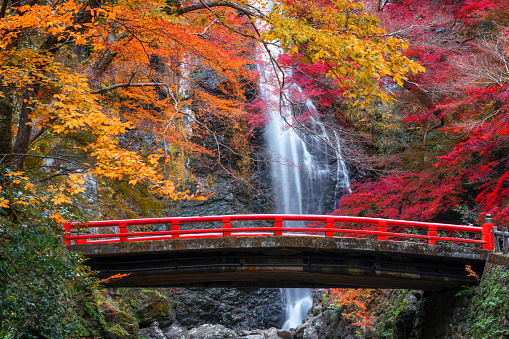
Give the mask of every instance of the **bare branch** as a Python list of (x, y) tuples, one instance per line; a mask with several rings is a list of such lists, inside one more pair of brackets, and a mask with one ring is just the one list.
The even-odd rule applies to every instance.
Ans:
[(176, 15), (182, 15), (190, 12), (217, 7), (228, 7), (236, 10), (241, 12), (245, 14), (249, 17), (262, 17), (258, 14), (244, 7), (239, 6), (233, 2), (227, 1), (213, 1), (211, 2), (202, 2), (198, 4), (182, 8), (176, 11)]
[(94, 94), (99, 94), (112, 90), (119, 88), (130, 87), (148, 87), (161, 86), (165, 86), (168, 84), (164, 83), (159, 83), (155, 82), (151, 83), (132, 83), (129, 82), (125, 83), (121, 83), (112, 85), (107, 87), (94, 90), (89, 93)]

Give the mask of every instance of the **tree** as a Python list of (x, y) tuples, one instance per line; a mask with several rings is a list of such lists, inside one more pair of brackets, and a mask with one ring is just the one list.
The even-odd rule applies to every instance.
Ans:
[[(506, 129), (508, 112), (505, 104), (507, 81), (507, 56), (506, 22), (498, 19), (502, 10), (500, 4), (483, 1), (438, 4), (421, 1), (406, 1), (385, 5), (385, 22), (405, 24), (407, 28), (399, 26), (392, 28), (394, 32), (410, 40), (412, 45), (405, 54), (415, 59), (427, 67), (427, 73), (409, 77), (398, 94), (399, 106), (392, 108), (392, 120), (400, 130), (397, 150), (384, 152), (381, 167), (387, 171), (385, 175), (377, 175), (358, 185), (351, 196), (345, 196), (340, 203), (338, 213), (348, 213), (423, 220), (441, 220), (470, 222), (487, 213), (495, 214), (497, 223), (507, 224), (509, 195), (507, 177), (508, 170), (506, 152), (507, 146)], [(409, 14), (422, 20), (419, 24), (403, 21)]]
[[(49, 169), (46, 173), (52, 176), (78, 172), (115, 180), (125, 180), (131, 185), (146, 183), (154, 194), (177, 199), (187, 195), (176, 190), (176, 182), (189, 174), (184, 165), (186, 157), (201, 153), (215, 152), (193, 141), (194, 131), (209, 131), (205, 120), (212, 115), (233, 123), (238, 134), (242, 134), (246, 115), (243, 105), (245, 81), (253, 81), (253, 72), (249, 71), (252, 61), (253, 41), (259, 41), (265, 46), (276, 43), (299, 59), (303, 55), (310, 64), (322, 63), (327, 66), (326, 76), (343, 89), (343, 93), (361, 104), (375, 97), (387, 102), (389, 96), (374, 80), (388, 75), (398, 84), (410, 72), (419, 72), (423, 69), (400, 53), (408, 46), (404, 41), (390, 37), (385, 38), (376, 18), (364, 13), (361, 3), (349, 1), (300, 2), (288, 1), (277, 3), (269, 9), (263, 2), (248, 3), (244, 1), (180, 2), (143, 2), (100, 3), (93, 1), (68, 1), (56, 3), (33, 1), (11, 4), (5, 0), (0, 15), (1, 48), (2, 125), (8, 137), (2, 141), (3, 170), (15, 171)], [(47, 161), (26, 163), (28, 158), (43, 157), (55, 159), (57, 153), (66, 164), (51, 168)], [(143, 149), (130, 143), (133, 136), (146, 141), (148, 133), (154, 136)], [(214, 78), (213, 84), (197, 80), (204, 75)], [(88, 158), (72, 162), (70, 155)], [(11, 137), (9, 127), (13, 123), (17, 125)]]

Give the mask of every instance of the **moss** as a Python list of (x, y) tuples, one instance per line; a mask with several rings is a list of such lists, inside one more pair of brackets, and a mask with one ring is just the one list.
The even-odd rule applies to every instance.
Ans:
[(97, 306), (104, 322), (103, 325), (104, 330), (112, 337), (129, 338), (136, 338), (139, 330), (139, 325), (137, 320), (132, 313), (131, 309), (127, 307), (120, 301), (113, 299), (108, 293), (102, 292), (104, 293), (96, 293)]
[(472, 290), (473, 296), (467, 309), (467, 318), (470, 325), (468, 335), (473, 338), (501, 338), (509, 334), (509, 330), (506, 326), (509, 304), (509, 269), (506, 267), (493, 265), (486, 269), (480, 286)]
[(373, 299), (376, 304), (367, 305), (369, 309), (376, 310), (376, 315), (377, 323), (375, 324), (377, 337), (384, 338), (390, 338), (399, 337), (399, 332), (404, 331), (407, 326), (408, 321), (413, 319), (415, 315), (415, 309), (409, 305), (408, 298), (412, 295), (412, 291), (408, 290), (379, 290), (379, 296)]
[[(109, 289), (98, 295), (97, 304), (105, 323), (104, 326), (105, 330), (114, 337), (130, 337), (135, 337), (138, 333), (138, 329), (148, 326), (155, 321), (161, 324), (170, 324), (174, 319), (174, 310), (176, 306), (175, 302), (170, 300), (170, 293), (163, 289), (119, 288), (121, 289)], [(128, 336), (123, 331), (129, 334)]]

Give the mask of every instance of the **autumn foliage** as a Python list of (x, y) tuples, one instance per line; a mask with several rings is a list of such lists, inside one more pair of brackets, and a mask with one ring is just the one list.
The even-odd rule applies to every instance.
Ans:
[(395, 89), (398, 104), (391, 106), (374, 106), (357, 115), (368, 121), (364, 132), (371, 134), (379, 158), (378, 166), (364, 180), (353, 185), (353, 194), (343, 196), (335, 213), (417, 220), (468, 222), (477, 220), (482, 223), (482, 215), (493, 214), (497, 223), (506, 225), (509, 221), (509, 163), (507, 158), (508, 138), (508, 117), (507, 94), (509, 74), (506, 67), (509, 53), (507, 21), (502, 18), (507, 5), (506, 1), (434, 2), (406, 0), (388, 3), (368, 3), (368, 7), (381, 18), (382, 26), (392, 35), (408, 39), (410, 46), (405, 52), (406, 56), (417, 61), (426, 68), (426, 72), (412, 75)]
[(342, 317), (348, 320), (350, 325), (358, 327), (365, 331), (369, 329), (373, 326), (372, 322), (373, 318), (366, 305), (374, 290), (370, 289), (357, 289), (336, 288), (328, 290), (330, 297), (329, 303), (331, 307), (340, 311)]
[[(256, 62), (255, 52), (277, 42), (293, 59), (317, 69), (320, 75), (330, 79), (333, 90), (363, 106), (371, 100), (390, 101), (390, 96), (375, 79), (388, 78), (399, 84), (409, 75), (423, 71), (422, 67), (401, 53), (409, 46), (403, 39), (386, 36), (377, 19), (364, 11), (364, 4), (352, 1), (282, 1), (270, 6), (265, 2), (227, 1), (222, 2), (174, 1), (141, 1), (97, 2), (93, 0), (71, 0), (58, 2), (36, 1), (4, 2), (0, 11), (0, 65), (1, 127), (5, 136), (0, 145), (3, 190), (17, 184), (9, 178), (23, 176), (47, 186), (49, 199), (57, 206), (71, 203), (82, 193), (86, 180), (96, 180), (104, 192), (130, 186), (159, 198), (182, 199), (204, 199), (200, 191), (190, 192), (187, 188), (193, 177), (187, 165), (192, 159), (214, 159), (230, 173), (249, 176), (249, 140), (254, 124), (246, 101), (251, 100), (257, 76), (253, 66)], [(34, 203), (24, 196), (14, 199), (15, 195), (1, 195), (0, 205), (7, 209), (16, 204)]]

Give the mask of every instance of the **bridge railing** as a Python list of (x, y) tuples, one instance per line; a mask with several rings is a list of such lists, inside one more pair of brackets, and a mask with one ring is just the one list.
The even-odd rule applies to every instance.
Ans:
[[(236, 215), (212, 216), (156, 218), (101, 221), (92, 221), (85, 224), (75, 223), (64, 223), (65, 232), (64, 237), (65, 244), (69, 245), (73, 242), (77, 244), (117, 242), (147, 241), (152, 240), (226, 237), (241, 236), (317, 236), (327, 237), (356, 236), (372, 236), (379, 240), (399, 240), (404, 239), (425, 242), (430, 245), (436, 245), (437, 241), (449, 243), (479, 244), (485, 249), (493, 250), (494, 243), (492, 233), (493, 224), (490, 220), (481, 227), (466, 225), (459, 225), (361, 217), (318, 215), (263, 214), (254, 214), (250, 215)], [(133, 226), (162, 225), (167, 225), (167, 230), (161, 231), (151, 231), (127, 230)], [(181, 229), (180, 225), (197, 224), (202, 223), (221, 223), (221, 227), (211, 228)], [(268, 226), (247, 226), (236, 227), (235, 223), (248, 221), (273, 222)], [(302, 227), (284, 227), (283, 223), (307, 222), (316, 224)], [(86, 230), (90, 228), (104, 228), (104, 233), (93, 234)], [(419, 230), (418, 234), (408, 232), (412, 230)], [(440, 231), (446, 231), (447, 235), (439, 234)], [(352, 228), (344, 223), (356, 226)], [(363, 228), (364, 224), (372, 226)]]

